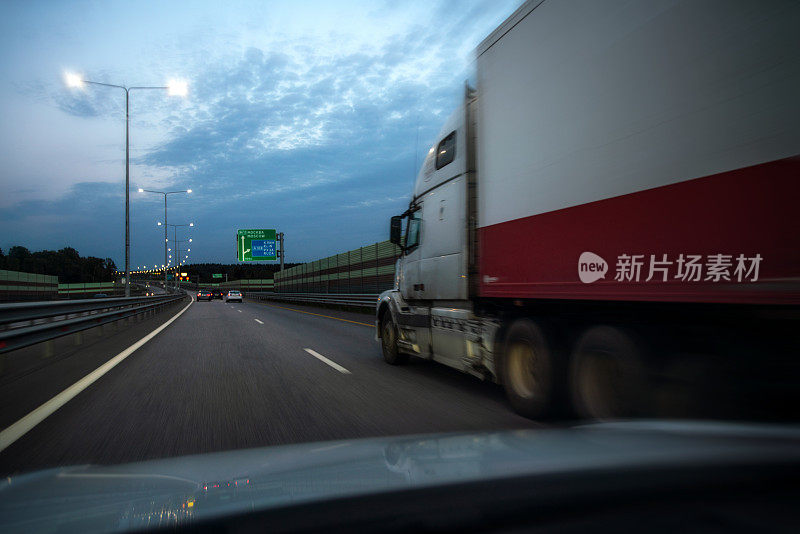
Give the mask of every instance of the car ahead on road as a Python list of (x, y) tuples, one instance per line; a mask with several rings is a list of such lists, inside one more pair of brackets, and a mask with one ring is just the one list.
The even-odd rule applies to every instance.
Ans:
[(107, 294), (103, 293), (98, 293), (94, 295), (93, 298), (99, 299), (100, 298), (109, 298)]
[(226, 302), (236, 301), (241, 302), (243, 297), (241, 292), (237, 290), (232, 290), (227, 293), (226, 298), (225, 297)]
[(213, 295), (212, 291), (206, 290), (200, 290), (197, 294), (197, 299), (198, 301), (202, 300), (206, 300), (210, 301), (213, 299)]
[(221, 289), (213, 289), (212, 292), (213, 298), (222, 300), (223, 298), (224, 293), (223, 292)]

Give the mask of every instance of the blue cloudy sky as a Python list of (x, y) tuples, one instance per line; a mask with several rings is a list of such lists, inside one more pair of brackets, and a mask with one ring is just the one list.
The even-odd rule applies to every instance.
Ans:
[(91, 80), (124, 85), (162, 85), (169, 79), (185, 80), (190, 90), (185, 98), (171, 96), (165, 91), (131, 91), (131, 265), (163, 263), (162, 235), (156, 223), (164, 217), (162, 197), (136, 193), (137, 189), (193, 189), (193, 194), (170, 196), (169, 222), (195, 222), (190, 262), (234, 262), (236, 228), (275, 228), (286, 233), (287, 261), (306, 261), (388, 238), (388, 218), (407, 207), (416, 164), (463, 93), (463, 83), (471, 74), (473, 48), (520, 4), (520, 0), (416, 1), (102, 2), (39, 2), (18, 0), (0, 4), (0, 248), (20, 244), (34, 250), (74, 246), (82, 254), (113, 258), (121, 268), (124, 262), (124, 92), (90, 85), (83, 90), (66, 87), (63, 74), (74, 71)]

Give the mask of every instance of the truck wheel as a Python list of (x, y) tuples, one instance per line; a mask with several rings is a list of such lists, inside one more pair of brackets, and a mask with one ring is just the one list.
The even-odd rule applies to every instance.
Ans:
[(555, 386), (555, 363), (552, 349), (542, 328), (534, 322), (527, 320), (520, 320), (512, 324), (507, 334), (502, 364), (502, 382), (507, 396), (514, 410), (528, 418), (538, 418), (548, 415), (552, 408)]
[(381, 322), (381, 346), (384, 360), (391, 365), (397, 365), (405, 363), (408, 359), (408, 355), (399, 352), (397, 342), (397, 328), (393, 321), (389, 312), (386, 312)]
[(608, 326), (595, 326), (583, 333), (576, 345), (571, 358), (570, 372), (571, 394), (573, 406), (580, 417), (591, 419), (607, 419), (633, 417), (642, 413), (645, 403), (645, 378), (642, 347), (634, 334), (625, 330)]

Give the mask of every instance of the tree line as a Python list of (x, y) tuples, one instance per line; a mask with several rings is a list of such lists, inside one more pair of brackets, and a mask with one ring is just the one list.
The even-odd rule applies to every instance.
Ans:
[(117, 268), (114, 261), (110, 258), (105, 259), (89, 256), (82, 258), (76, 249), (67, 247), (57, 251), (47, 250), (32, 252), (25, 247), (19, 246), (12, 246), (6, 255), (0, 248), (0, 269), (30, 273), (57, 276), (60, 283), (88, 283), (113, 281), (116, 277), (115, 272)]

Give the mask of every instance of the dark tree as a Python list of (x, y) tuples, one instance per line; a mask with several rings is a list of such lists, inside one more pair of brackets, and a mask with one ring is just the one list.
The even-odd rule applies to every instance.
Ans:
[(58, 251), (45, 250), (32, 253), (25, 247), (15, 246), (9, 250), (9, 254), (5, 257), (0, 250), (0, 268), (36, 274), (42, 274), (58, 276), (61, 283), (74, 283), (111, 281), (115, 279), (116, 266), (113, 260), (109, 258), (83, 257), (74, 248), (66, 247)]

